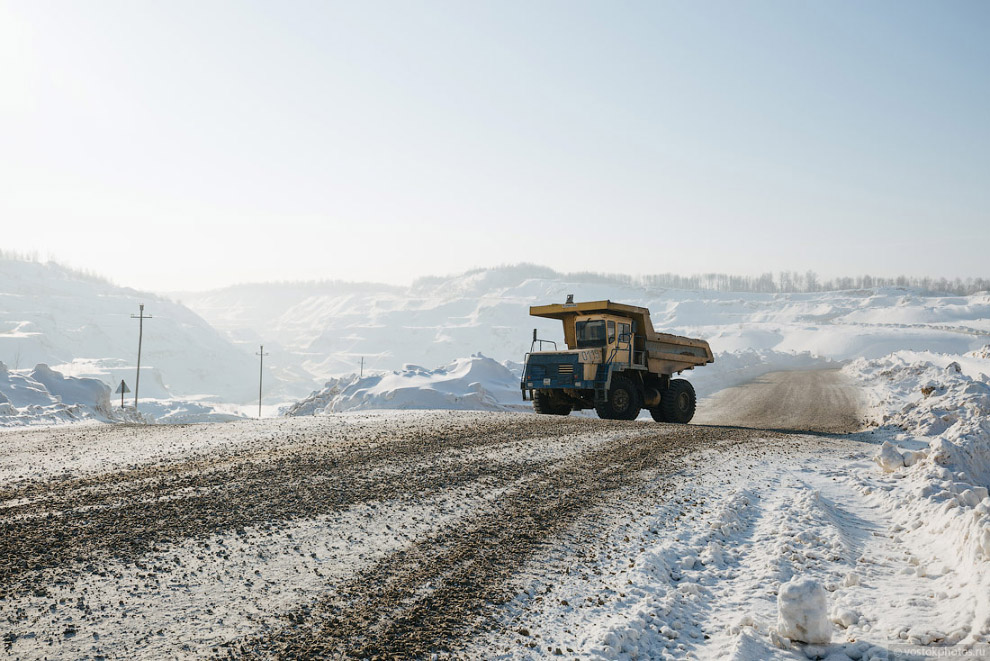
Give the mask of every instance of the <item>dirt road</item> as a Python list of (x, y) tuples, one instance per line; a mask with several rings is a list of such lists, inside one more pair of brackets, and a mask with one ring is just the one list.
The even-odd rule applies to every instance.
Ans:
[[(134, 428), (106, 427), (27, 432), (23, 439), (34, 449), (26, 454), (14, 433), (0, 437), (0, 464), (5, 474), (23, 476), (0, 483), (0, 613), (6, 650), (20, 659), (48, 656), (161, 658), (173, 656), (415, 658), (450, 649), (492, 625), (499, 606), (515, 596), (510, 582), (519, 569), (567, 540), (579, 554), (605, 513), (632, 512), (639, 504), (660, 502), (684, 480), (678, 478), (703, 456), (772, 446), (781, 452), (801, 445), (801, 438), (766, 430), (485, 413), (397, 412), (386, 414), (272, 420), (239, 424)], [(808, 378), (770, 376), (749, 395), (734, 393), (718, 411), (720, 424), (766, 422), (778, 429), (810, 418), (818, 429), (854, 426), (851, 417), (828, 417), (823, 392), (845, 405), (852, 402), (829, 373), (813, 373)], [(104, 472), (85, 459), (87, 447), (99, 447), (109, 439), (127, 449), (126, 463)], [(795, 401), (812, 417), (768, 416), (766, 411)], [(34, 478), (25, 478), (33, 455), (44, 456), (44, 471)], [(161, 448), (184, 447), (179, 456), (163, 456)], [(793, 391), (810, 385), (813, 394), (796, 398)]]
[(725, 425), (804, 432), (847, 433), (859, 430), (862, 425), (862, 397), (857, 388), (838, 370), (817, 370), (813, 371), (791, 371), (769, 373), (747, 384), (723, 390), (699, 404), (694, 424)]

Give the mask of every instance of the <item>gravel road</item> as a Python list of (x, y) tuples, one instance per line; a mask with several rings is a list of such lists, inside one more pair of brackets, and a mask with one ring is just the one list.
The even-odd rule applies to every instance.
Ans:
[[(6, 652), (17, 658), (110, 658), (233, 657), (417, 658), (458, 648), (459, 643), (493, 626), (499, 606), (513, 597), (513, 574), (564, 540), (578, 553), (603, 513), (662, 498), (701, 454), (771, 444), (784, 449), (800, 441), (780, 432), (724, 426), (680, 425), (491, 413), (395, 412), (391, 413), (190, 426), (61, 428), (24, 434), (33, 451), (25, 454), (17, 433), (0, 436), (0, 578), (0, 620)], [(87, 447), (105, 448), (109, 438), (126, 450), (126, 461), (106, 461), (114, 469), (103, 472), (86, 457)], [(766, 392), (786, 403), (788, 385), (773, 376)], [(815, 372), (811, 380), (827, 390), (835, 377)], [(736, 397), (735, 410), (747, 411), (745, 397)]]
[(850, 433), (861, 429), (863, 417), (863, 402), (861, 393), (841, 371), (833, 369), (806, 371), (788, 371), (769, 373), (741, 386), (726, 389), (699, 403), (694, 424), (725, 425), (804, 432), (837, 433)]

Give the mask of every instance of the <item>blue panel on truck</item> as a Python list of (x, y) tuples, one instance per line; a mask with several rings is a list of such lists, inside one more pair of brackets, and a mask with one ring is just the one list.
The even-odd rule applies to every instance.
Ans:
[(563, 353), (536, 353), (528, 355), (524, 371), (521, 385), (522, 389), (545, 389), (582, 387), (575, 384), (575, 378), (579, 383), (583, 377), (583, 369), (579, 363), (577, 354)]

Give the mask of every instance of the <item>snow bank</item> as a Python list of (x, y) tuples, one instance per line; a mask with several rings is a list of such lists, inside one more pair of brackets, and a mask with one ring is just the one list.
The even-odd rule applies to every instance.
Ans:
[(147, 424), (179, 424), (232, 421), (245, 418), (234, 406), (178, 399), (161, 399), (143, 398), (140, 403), (140, 413), (135, 414), (131, 401), (127, 401), (128, 408), (121, 410), (111, 399), (111, 389), (100, 379), (67, 376), (43, 364), (38, 364), (30, 374), (10, 370), (0, 361), (0, 427), (69, 423), (84, 421), (115, 422), (135, 422)]
[(895, 453), (899, 454), (904, 466), (913, 468), (912, 474), (934, 479), (947, 470), (955, 479), (986, 488), (990, 485), (990, 358), (980, 358), (976, 351), (968, 356), (907, 352), (897, 352), (881, 359), (854, 361), (845, 371), (863, 382), (871, 401), (872, 422), (876, 425), (904, 430), (929, 447), (920, 451), (895, 449), (887, 444), (881, 450), (892, 468), (900, 468)]
[(38, 364), (31, 374), (31, 378), (43, 385), (53, 395), (60, 399), (64, 403), (74, 403), (83, 405), (105, 414), (110, 410), (110, 388), (105, 384), (97, 379), (87, 378), (67, 377), (44, 364)]
[[(896, 486), (880, 496), (895, 514), (903, 533), (921, 537), (944, 558), (950, 558), (964, 578), (966, 592), (972, 592), (974, 601), (958, 639), (969, 634), (974, 642), (990, 636), (990, 459), (990, 347), (963, 355), (898, 352), (879, 359), (855, 361), (844, 369), (861, 380), (871, 396), (874, 423), (892, 437), (881, 446), (874, 461), (898, 478)], [(934, 571), (919, 565), (919, 576)]]
[(30, 375), (11, 370), (0, 361), (0, 427), (75, 422), (88, 419), (107, 420), (111, 418), (110, 388), (97, 379), (66, 377), (43, 364), (38, 364)]
[(529, 405), (522, 402), (519, 387), (519, 375), (503, 365), (479, 353), (467, 358), (458, 359), (444, 366), (431, 370), (415, 365), (405, 365), (403, 369), (384, 374), (371, 375), (361, 378), (355, 375), (330, 380), (324, 388), (285, 410), (285, 414), (290, 416), (309, 415), (356, 410), (383, 409), (522, 410), (529, 410)]

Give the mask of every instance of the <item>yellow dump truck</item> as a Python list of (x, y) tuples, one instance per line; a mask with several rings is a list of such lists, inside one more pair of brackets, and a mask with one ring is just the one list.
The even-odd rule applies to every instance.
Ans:
[(655, 332), (648, 309), (609, 301), (575, 302), (570, 295), (566, 303), (530, 307), (530, 315), (562, 320), (566, 348), (549, 351), (534, 351), (538, 342), (541, 348), (549, 341), (539, 339), (534, 329), (532, 349), (526, 355), (521, 384), (523, 400), (533, 402), (534, 409), (538, 414), (566, 415), (575, 410), (594, 408), (601, 419), (634, 420), (643, 408), (648, 409), (655, 421), (685, 424), (692, 419), (696, 406), (696, 394), (689, 381), (672, 376), (715, 361), (707, 341)]

